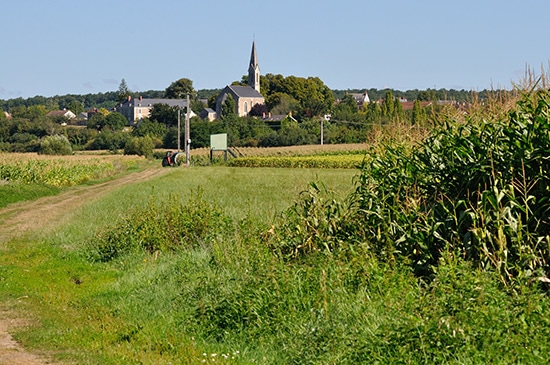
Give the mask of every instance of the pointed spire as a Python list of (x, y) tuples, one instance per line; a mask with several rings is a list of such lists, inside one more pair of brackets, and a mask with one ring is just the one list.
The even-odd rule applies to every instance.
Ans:
[(257, 55), (256, 50), (255, 41), (253, 41), (250, 60), (250, 63), (248, 71), (248, 83), (251, 87), (260, 92), (260, 71), (258, 63)]
[(250, 67), (256, 68), (258, 64), (256, 49), (255, 45), (255, 41), (253, 41), (251, 54), (250, 61)]

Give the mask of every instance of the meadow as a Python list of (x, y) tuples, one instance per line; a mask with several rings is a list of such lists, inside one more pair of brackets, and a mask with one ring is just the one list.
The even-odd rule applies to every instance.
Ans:
[[(469, 116), (456, 112), (432, 127), (390, 125), (389, 132), (373, 131), (379, 140), (368, 147), (357, 168), (286, 167), (279, 162), (269, 167), (240, 167), (223, 164), (168, 169), (156, 177), (111, 191), (75, 209), (63, 224), (53, 223), (5, 243), (0, 261), (0, 296), (4, 311), (28, 318), (28, 326), (16, 329), (15, 336), (27, 348), (44, 353), (55, 360), (83, 364), (195, 364), (206, 363), (261, 364), (356, 364), (360, 363), (547, 364), (550, 351), (549, 246), (550, 140), (550, 92), (533, 88), (517, 100), (470, 111)], [(411, 142), (412, 130), (421, 138)], [(271, 160), (285, 161), (279, 153)], [(355, 154), (342, 152), (343, 160)]]

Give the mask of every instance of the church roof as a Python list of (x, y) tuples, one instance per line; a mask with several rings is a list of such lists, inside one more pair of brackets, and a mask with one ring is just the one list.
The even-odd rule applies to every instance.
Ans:
[(228, 85), (230, 86), (227, 86), (233, 93), (239, 97), (254, 98), (263, 98), (263, 97), (257, 90), (252, 87), (248, 86), (247, 86)]

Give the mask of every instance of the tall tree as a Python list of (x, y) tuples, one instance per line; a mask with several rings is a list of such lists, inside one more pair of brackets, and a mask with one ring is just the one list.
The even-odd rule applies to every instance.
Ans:
[(71, 111), (76, 115), (84, 111), (84, 108), (82, 103), (77, 100), (72, 100), (68, 105), (68, 109)]
[(405, 116), (404, 110), (401, 102), (399, 98), (395, 98), (394, 105), (394, 113), (393, 117), (397, 120), (399, 121), (403, 121)]
[(427, 113), (425, 109), (422, 106), (419, 100), (418, 99), (414, 101), (412, 113), (412, 124), (420, 124), (420, 125), (427, 121)]
[(120, 103), (127, 99), (129, 95), (130, 97), (131, 95), (131, 91), (130, 91), (124, 78), (120, 82), (117, 95), (117, 99), (119, 103)]
[(283, 99), (285, 94), (291, 98), (286, 100), (294, 100), (298, 103), (297, 114), (307, 117), (322, 115), (330, 111), (335, 100), (332, 91), (317, 77), (311, 77), (305, 78), (293, 76), (285, 77), (279, 75), (267, 74), (262, 80), (262, 92), (266, 99), (266, 103), (269, 109), (278, 106)]
[(165, 97), (171, 99), (184, 99), (188, 93), (192, 93), (191, 94), (195, 93), (192, 80), (186, 78), (182, 78), (178, 80), (173, 82), (172, 82), (170, 86), (166, 88), (165, 93)]
[(151, 109), (149, 119), (157, 122), (163, 124), (168, 127), (177, 125), (178, 114), (179, 110), (177, 106), (171, 107), (169, 105), (160, 103), (161, 104), (154, 104)]
[(228, 94), (227, 98), (226, 99), (222, 105), (221, 116), (222, 120), (231, 120), (235, 118), (236, 116), (236, 103), (232, 96)]
[(385, 98), (382, 104), (382, 111), (383, 115), (390, 118), (394, 116), (394, 110), (395, 104), (393, 94), (391, 90), (388, 90), (386, 93)]
[(120, 113), (116, 112), (111, 113), (105, 117), (104, 124), (103, 128), (108, 128), (114, 131), (122, 130), (127, 123), (127, 120), (125, 116)]

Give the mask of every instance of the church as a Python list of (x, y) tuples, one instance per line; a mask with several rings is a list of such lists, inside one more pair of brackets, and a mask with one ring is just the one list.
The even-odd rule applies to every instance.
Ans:
[(222, 106), (229, 95), (234, 99), (236, 106), (236, 114), (240, 117), (247, 116), (254, 105), (259, 104), (264, 104), (265, 100), (260, 91), (260, 72), (255, 43), (253, 41), (248, 74), (248, 86), (228, 85), (221, 91), (216, 101), (216, 113), (218, 117), (222, 117)]

